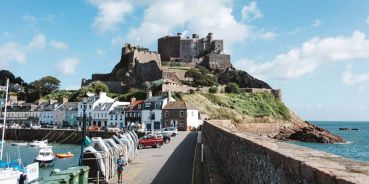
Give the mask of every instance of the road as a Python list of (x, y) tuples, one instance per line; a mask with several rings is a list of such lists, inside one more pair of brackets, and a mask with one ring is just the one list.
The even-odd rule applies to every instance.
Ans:
[(192, 179), (192, 171), (196, 138), (196, 132), (177, 132), (179, 133), (176, 137), (172, 137), (170, 144), (165, 144), (160, 148), (146, 148), (138, 151), (138, 155), (132, 163), (125, 168), (123, 183), (128, 184), (134, 183), (137, 184), (147, 184), (151, 183), (158, 184), (190, 184)]

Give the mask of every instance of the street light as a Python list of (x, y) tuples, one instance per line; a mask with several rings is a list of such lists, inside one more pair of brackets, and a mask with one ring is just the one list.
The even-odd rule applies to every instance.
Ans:
[(86, 106), (88, 105), (86, 105), (88, 101), (88, 96), (85, 91), (85, 93), (82, 97), (83, 109), (83, 119), (82, 132), (82, 136), (81, 151), (79, 163), (79, 166), (83, 166), (83, 154), (84, 146), (86, 138)]

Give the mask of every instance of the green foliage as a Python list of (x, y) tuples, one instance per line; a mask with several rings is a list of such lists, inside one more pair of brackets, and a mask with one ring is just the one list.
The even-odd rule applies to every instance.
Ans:
[(225, 92), (228, 93), (236, 93), (234, 94), (240, 93), (239, 85), (236, 83), (230, 82), (232, 83), (228, 83), (225, 88)]
[(93, 93), (98, 94), (101, 92), (105, 92), (108, 93), (109, 91), (109, 89), (107, 85), (99, 81), (95, 82), (94, 82), (88, 85), (87, 88), (88, 91)]
[(53, 91), (58, 90), (60, 86), (60, 81), (56, 78), (52, 76), (47, 76), (32, 82), (29, 84), (33, 91), (38, 93), (40, 98), (41, 97), (42, 97), (49, 94)]
[(151, 89), (152, 88), (153, 89), (159, 87), (163, 84), (164, 84), (164, 80), (163, 79), (159, 79), (159, 80), (152, 81)]
[(290, 117), (288, 108), (281, 102), (275, 98), (272, 94), (268, 93), (253, 94), (249, 93), (242, 93), (238, 94), (217, 95), (211, 94), (202, 94), (213, 103), (222, 107), (232, 109), (240, 113), (256, 117), (269, 116), (281, 119), (289, 119)]
[(218, 92), (218, 88), (214, 86), (212, 87), (210, 87), (208, 91), (210, 92), (208, 93), (213, 93), (213, 94)]
[(75, 93), (79, 92), (76, 90), (57, 90), (45, 96), (44, 95), (44, 99), (49, 100), (60, 100), (64, 98), (68, 98), (68, 99), (72, 97), (74, 93)]
[(193, 89), (191, 89), (189, 90), (190, 94), (195, 94), (195, 90)]
[(187, 85), (198, 87), (203, 86), (211, 86), (216, 85), (218, 84), (218, 80), (216, 76), (210, 73), (210, 71), (206, 68), (202, 66), (201, 66), (197, 68), (192, 68), (186, 71), (185, 76), (187, 78), (193, 78), (193, 80), (192, 82), (188, 82)]
[(128, 92), (129, 93), (119, 95), (117, 96), (119, 101), (130, 101), (132, 97), (134, 97), (138, 100), (145, 100), (146, 98), (146, 91), (137, 89), (133, 89)]

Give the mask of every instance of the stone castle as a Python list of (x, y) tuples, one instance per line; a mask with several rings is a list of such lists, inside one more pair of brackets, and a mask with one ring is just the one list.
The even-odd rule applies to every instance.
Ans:
[(213, 34), (209, 33), (206, 37), (200, 38), (197, 34), (193, 34), (192, 37), (183, 37), (181, 32), (174, 36), (165, 36), (158, 39), (158, 52), (150, 51), (146, 48), (131, 45), (126, 43), (121, 52), (121, 57), (119, 62), (115, 66), (111, 72), (106, 74), (93, 74), (91, 79), (82, 79), (81, 85), (84, 86), (96, 81), (100, 81), (106, 84), (109, 88), (110, 92), (119, 93), (123, 93), (133, 87), (140, 87), (146, 82), (151, 82), (161, 79), (165, 80), (160, 91), (164, 92), (169, 90), (173, 91), (189, 92), (193, 87), (182, 85), (181, 80), (184, 80), (184, 71), (174, 70), (162, 65), (162, 62), (175, 62), (187, 68), (199, 66), (203, 66), (217, 73), (219, 84), (224, 85), (230, 82), (235, 82), (242, 88), (257, 88), (272, 89), (268, 84), (251, 76), (247, 72), (235, 69), (230, 62), (230, 55), (224, 54), (223, 47), (223, 40), (213, 39)]
[(219, 40), (213, 39), (213, 33), (208, 33), (207, 37), (201, 38), (196, 34), (192, 34), (192, 38), (188, 37), (182, 37), (182, 33), (177, 33), (177, 36), (166, 36), (158, 39), (158, 51), (164, 61), (177, 61), (184, 62), (188, 64), (196, 65), (200, 64), (214, 70), (225, 70), (231, 66), (230, 55), (224, 54), (223, 51), (223, 40)]

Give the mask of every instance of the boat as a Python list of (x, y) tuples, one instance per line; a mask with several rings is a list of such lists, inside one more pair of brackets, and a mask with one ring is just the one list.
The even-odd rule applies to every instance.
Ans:
[(26, 146), (29, 144), (26, 142), (15, 142), (10, 144), (13, 146)]
[(46, 166), (53, 165), (54, 163), (54, 157), (52, 149), (52, 146), (42, 146), (44, 147), (40, 147), (39, 153), (34, 160), (34, 162), (38, 162), (40, 165), (41, 166)]
[(42, 147), (47, 146), (48, 143), (47, 140), (37, 141), (38, 140), (34, 141), (31, 143), (30, 142), (30, 146), (35, 147), (40, 147), (38, 148)]
[(55, 154), (56, 158), (60, 159), (65, 158), (71, 158), (75, 155), (69, 152), (67, 153), (59, 153)]

